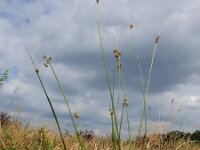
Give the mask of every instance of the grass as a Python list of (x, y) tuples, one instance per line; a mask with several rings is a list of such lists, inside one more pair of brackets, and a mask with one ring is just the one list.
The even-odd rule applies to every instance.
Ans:
[[(1, 122), (0, 135), (0, 149), (3, 150), (60, 150), (64, 149), (60, 135), (56, 132), (44, 126), (40, 128), (34, 128), (30, 126), (32, 125), (27, 124), (23, 124), (15, 118), (10, 116), (5, 113), (1, 113), (0, 117)], [(178, 134), (173, 134), (176, 132), (160, 135), (156, 134), (149, 135), (147, 144), (145, 149), (155, 150), (159, 148), (161, 150), (199, 150), (200, 145), (198, 140), (192, 140), (185, 136), (186, 134), (182, 136)], [(85, 145), (88, 150), (109, 150), (113, 149), (112, 139), (110, 135), (102, 137), (96, 135), (91, 131), (86, 130), (80, 132)], [(77, 140), (77, 136), (70, 133), (66, 131), (63, 135), (64, 141), (65, 141), (66, 149), (73, 150), (79, 150), (80, 148), (79, 144)], [(124, 139), (121, 143), (121, 148), (124, 150), (130, 150), (130, 140), (124, 141)], [(142, 149), (144, 140), (142, 138), (137, 141), (132, 141), (133, 146), (137, 142), (137, 147), (134, 147), (134, 149)]]

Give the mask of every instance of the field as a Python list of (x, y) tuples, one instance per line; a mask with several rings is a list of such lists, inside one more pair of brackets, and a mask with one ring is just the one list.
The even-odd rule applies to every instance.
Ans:
[[(23, 124), (19, 122), (16, 118), (12, 117), (5, 113), (1, 113), (1, 123), (0, 136), (1, 140), (0, 145), (0, 149), (5, 150), (37, 150), (35, 149), (42, 150), (61, 150), (64, 148), (60, 137), (58, 133), (47, 128), (49, 127), (34, 128), (30, 126), (32, 125), (27, 124)], [(200, 146), (198, 139), (200, 139), (200, 131), (195, 131), (197, 132), (192, 134), (190, 133), (186, 133), (178, 131), (174, 131), (166, 134), (153, 134), (146, 138), (146, 144), (144, 138), (137, 139), (131, 142), (123, 140), (121, 144), (121, 149), (126, 150), (130, 150), (130, 144), (133, 145), (132, 149), (140, 150), (144, 149), (157, 150), (155, 149), (166, 150), (198, 150)], [(109, 150), (113, 149), (112, 140), (110, 135), (103, 137), (95, 135), (93, 131), (86, 130), (80, 132), (82, 140), (84, 141), (85, 145), (88, 150)], [(72, 150), (76, 150), (80, 149), (77, 137), (73, 135), (66, 131), (63, 136), (66, 144), (66, 149)]]

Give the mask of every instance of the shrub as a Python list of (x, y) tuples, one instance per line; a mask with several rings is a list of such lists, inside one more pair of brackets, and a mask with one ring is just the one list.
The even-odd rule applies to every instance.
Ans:
[(196, 130), (196, 131), (192, 133), (190, 138), (193, 142), (194, 141), (198, 140), (200, 143), (200, 130)]

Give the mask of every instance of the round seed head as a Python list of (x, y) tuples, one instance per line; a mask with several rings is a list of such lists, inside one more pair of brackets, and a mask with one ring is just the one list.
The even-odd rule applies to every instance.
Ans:
[(77, 120), (79, 117), (78, 113), (75, 112), (74, 115)]
[(127, 99), (124, 99), (123, 103), (123, 107), (126, 107), (124, 106), (128, 107), (128, 104)]
[(134, 27), (131, 23), (129, 26), (130, 30), (131, 29)]
[(115, 50), (114, 48), (113, 53), (120, 53), (120, 51), (116, 49)]
[(110, 113), (112, 117), (114, 114), (114, 112), (112, 111)]
[(36, 73), (39, 73), (39, 69), (35, 68), (37, 69), (35, 69)]
[(157, 36), (155, 40), (155, 43), (158, 43), (160, 38), (160, 36)]

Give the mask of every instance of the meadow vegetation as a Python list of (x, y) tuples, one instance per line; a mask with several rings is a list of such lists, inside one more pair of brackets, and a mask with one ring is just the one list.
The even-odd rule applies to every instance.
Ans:
[[(99, 9), (100, 1), (96, 0), (96, 13), (97, 29), (99, 38), (101, 53), (102, 55), (105, 73), (105, 78), (110, 96), (110, 100), (108, 106), (110, 113), (110, 126), (111, 131), (110, 135), (104, 136), (95, 135), (94, 131), (86, 130), (81, 130), (80, 126), (78, 123), (79, 116), (78, 112), (73, 114), (67, 97), (63, 89), (62, 84), (51, 62), (52, 61), (52, 57), (47, 56), (41, 47), (39, 49), (44, 60), (44, 67), (51, 70), (63, 99), (69, 114), (69, 118), (66, 118), (66, 121), (70, 119), (73, 125), (73, 134), (66, 130), (64, 133), (61, 129), (51, 98), (46, 90), (46, 86), (43, 82), (43, 80), (40, 75), (40, 72), (29, 50), (27, 50), (29, 56), (40, 84), (50, 107), (57, 126), (58, 132), (50, 130), (48, 127), (34, 128), (27, 124), (23, 124), (14, 117), (5, 112), (0, 112), (0, 149), (5, 150), (36, 150), (34, 149), (43, 150), (57, 150), (61, 149), (68, 150), (112, 150), (141, 150), (145, 149), (154, 150), (181, 150), (185, 149), (190, 150), (195, 150), (200, 149), (200, 131), (196, 131), (192, 133), (187, 133), (180, 131), (173, 131), (162, 133), (159, 131), (155, 133), (148, 133), (147, 108), (147, 103), (154, 61), (161, 34), (166, 22), (169, 12), (164, 18), (160, 29), (154, 40), (152, 55), (149, 65), (147, 79), (144, 79), (143, 70), (141, 66), (140, 58), (135, 47), (134, 26), (132, 23), (127, 24), (127, 28), (130, 30), (134, 54), (137, 61), (138, 71), (140, 75), (141, 91), (143, 98), (143, 110), (141, 110), (141, 117), (138, 126), (137, 135), (132, 135), (130, 117), (128, 106), (128, 101), (126, 93), (126, 79), (124, 75), (122, 53), (118, 48), (118, 44), (113, 50), (113, 55), (115, 63), (114, 68), (114, 76), (111, 78), (107, 62), (106, 54), (104, 48), (104, 44), (102, 36), (100, 20), (100, 13)], [(122, 127), (123, 129), (126, 121), (128, 134), (126, 140), (122, 139)], [(8, 70), (6, 70), (0, 79), (0, 85), (1, 87), (8, 77)]]
[[(62, 140), (57, 132), (51, 130), (47, 127), (44, 126), (40, 128), (34, 128), (30, 126), (32, 125), (22, 123), (14, 117), (5, 112), (1, 112), (0, 115), (1, 126), (0, 131), (0, 149), (3, 150), (60, 150), (65, 149), (63, 145)], [(188, 132), (186, 133), (179, 131), (171, 131), (167, 133), (163, 134), (152, 134), (147, 137), (147, 143), (144, 148), (144, 142), (145, 142), (143, 137), (141, 137), (131, 143), (134, 145), (133, 149), (141, 150), (144, 149), (157, 150), (155, 149), (166, 150), (181, 150), (185, 149), (190, 150), (198, 150), (200, 146), (200, 131), (198, 130), (192, 133)], [(93, 131), (85, 130), (84, 131), (80, 131), (80, 135), (85, 144), (86, 148), (89, 150), (109, 150), (113, 149), (112, 139), (111, 139), (110, 135), (105, 136), (101, 136), (95, 135)], [(65, 140), (66, 149), (73, 150), (77, 150), (81, 149), (76, 136), (68, 131), (66, 130), (63, 134), (64, 142)], [(121, 143), (121, 148), (124, 150), (129, 150), (129, 146), (130, 142), (122, 140)]]

